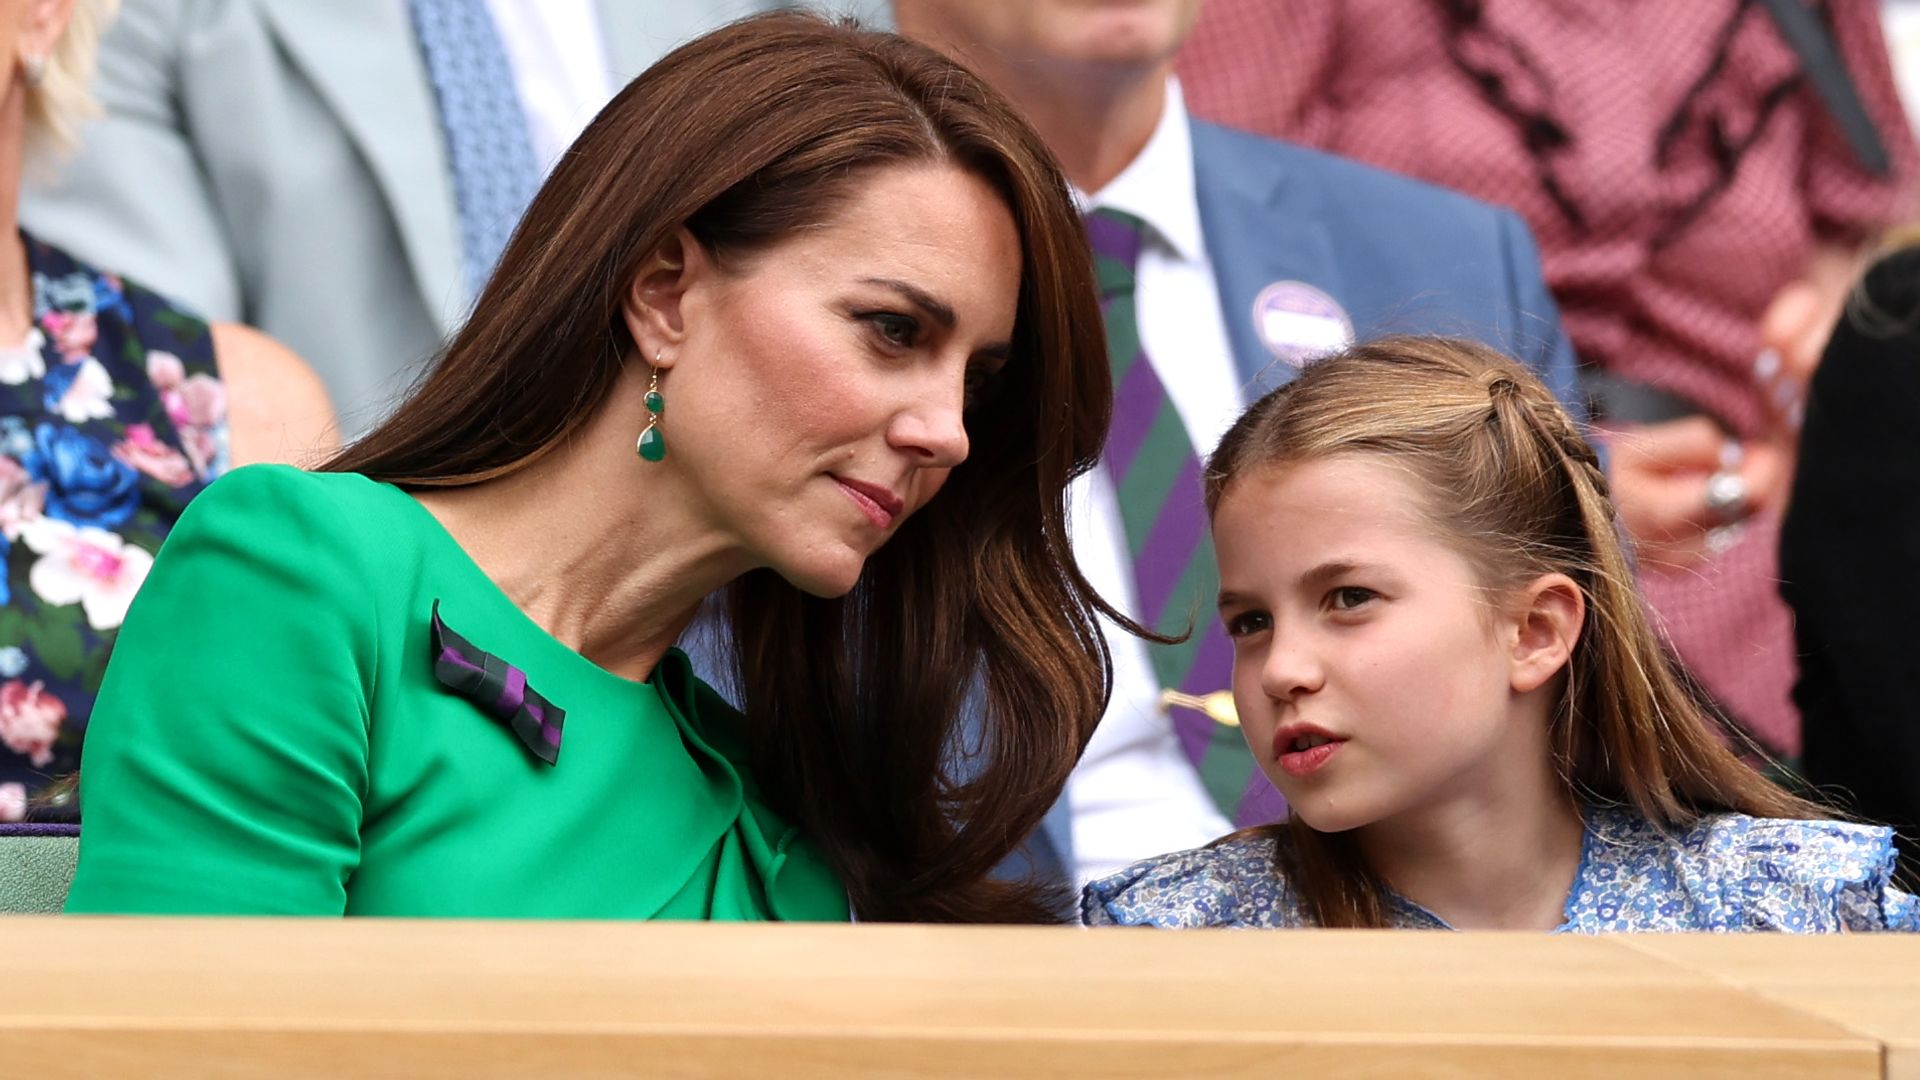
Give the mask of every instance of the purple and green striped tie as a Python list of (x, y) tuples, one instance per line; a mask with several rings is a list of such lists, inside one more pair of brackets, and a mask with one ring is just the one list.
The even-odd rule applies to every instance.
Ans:
[[(1220, 582), (1204, 506), (1201, 458), (1143, 347), (1138, 328), (1135, 280), (1145, 224), (1137, 217), (1102, 207), (1088, 214), (1087, 227), (1096, 265), (1116, 394), (1113, 421), (1104, 459), (1115, 486), (1136, 588), (1137, 618), (1154, 629), (1172, 634), (1194, 631), (1182, 644), (1148, 646), (1159, 686), (1201, 696), (1231, 686), (1232, 645), (1213, 609)], [(1236, 826), (1264, 823), (1284, 814), (1284, 803), (1255, 765), (1237, 728), (1219, 724), (1197, 710), (1177, 709), (1171, 714), (1176, 736), (1212, 800)]]

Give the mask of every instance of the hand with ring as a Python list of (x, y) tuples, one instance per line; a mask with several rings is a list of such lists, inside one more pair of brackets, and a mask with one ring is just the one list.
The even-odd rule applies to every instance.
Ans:
[(1729, 438), (1717, 423), (1701, 415), (1657, 424), (1610, 426), (1602, 434), (1610, 449), (1609, 471), (1617, 509), (1642, 563), (1671, 567), (1690, 567), (1726, 545), (1733, 535), (1731, 530), (1750, 515), (1780, 506), (1791, 474), (1788, 453), (1776, 444), (1760, 442), (1743, 445)]
[(1704, 496), (1705, 509), (1716, 518), (1721, 526), (1732, 525), (1744, 519), (1749, 513), (1749, 491), (1747, 481), (1739, 470), (1745, 455), (1743, 446), (1737, 441), (1727, 441), (1721, 448), (1720, 467), (1707, 478)]

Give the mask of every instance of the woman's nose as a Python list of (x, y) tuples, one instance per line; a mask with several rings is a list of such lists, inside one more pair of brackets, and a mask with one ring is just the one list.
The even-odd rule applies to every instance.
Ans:
[(890, 432), (889, 442), (896, 448), (915, 454), (923, 467), (952, 468), (964, 462), (970, 450), (964, 419), (964, 394), (943, 394), (936, 398), (931, 396), (903, 410), (896, 416)]

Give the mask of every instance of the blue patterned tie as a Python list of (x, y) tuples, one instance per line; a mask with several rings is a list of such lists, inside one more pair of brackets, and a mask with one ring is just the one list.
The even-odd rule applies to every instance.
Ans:
[(477, 296), (538, 183), (536, 165), (513, 74), (496, 28), (482, 0), (409, 0), (415, 34), (436, 94), (451, 170), (461, 235), (463, 265), (471, 296)]

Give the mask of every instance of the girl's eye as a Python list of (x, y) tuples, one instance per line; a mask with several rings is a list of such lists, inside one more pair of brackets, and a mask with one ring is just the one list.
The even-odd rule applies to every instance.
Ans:
[(1270, 628), (1271, 624), (1270, 618), (1266, 613), (1255, 611), (1239, 613), (1226, 618), (1225, 623), (1227, 632), (1231, 638), (1245, 637), (1262, 632)]
[(1329, 595), (1329, 604), (1336, 611), (1350, 611), (1362, 606), (1376, 598), (1378, 594), (1367, 588), (1355, 586), (1345, 586), (1333, 590)]
[(909, 347), (914, 344), (918, 329), (918, 322), (909, 316), (883, 312), (866, 313), (863, 317), (886, 344), (898, 347)]

